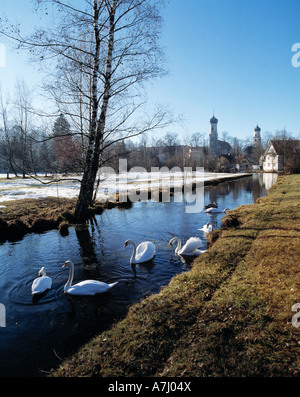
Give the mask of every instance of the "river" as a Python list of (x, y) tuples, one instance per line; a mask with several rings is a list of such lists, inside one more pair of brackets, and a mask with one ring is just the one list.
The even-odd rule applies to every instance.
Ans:
[[(159, 203), (151, 201), (134, 203), (130, 209), (109, 209), (98, 215), (88, 226), (71, 227), (67, 236), (63, 237), (55, 230), (39, 234), (28, 234), (20, 241), (3, 243), (0, 247), (0, 306), (5, 309), (5, 326), (0, 327), (0, 376), (45, 376), (51, 368), (55, 368), (64, 358), (77, 350), (83, 343), (124, 317), (132, 304), (158, 291), (169, 283), (172, 277), (190, 269), (192, 265), (178, 259), (167, 243), (174, 235), (185, 241), (191, 236), (200, 237), (203, 241), (203, 250), (206, 246), (206, 240), (203, 232), (199, 230), (209, 219), (215, 228), (220, 227), (224, 213), (209, 215), (202, 211), (198, 213), (186, 213), (184, 202), (176, 202), (172, 201), (167, 203)], [(253, 176), (208, 187), (204, 191), (204, 203), (216, 201), (219, 207), (232, 209), (245, 204), (252, 204), (260, 197), (266, 195), (276, 179), (273, 174), (254, 174)], [(71, 297), (64, 294), (64, 286), (68, 277), (68, 270), (61, 267), (66, 260), (71, 260), (75, 266), (74, 282), (89, 279), (96, 279), (110, 283), (118, 281), (117, 285), (107, 293), (93, 297)], [(156, 243), (156, 257), (149, 263), (132, 268), (129, 263), (132, 247), (123, 248), (126, 239), (131, 239), (137, 243), (148, 240)], [(42, 265), (53, 281), (52, 289), (48, 291), (37, 301), (32, 301), (31, 284)]]

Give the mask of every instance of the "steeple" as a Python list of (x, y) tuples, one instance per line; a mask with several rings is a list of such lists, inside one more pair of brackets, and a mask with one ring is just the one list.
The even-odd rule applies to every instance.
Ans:
[(213, 124), (217, 124), (218, 123), (218, 119), (216, 119), (214, 115), (213, 116), (210, 120), (210, 123)]
[(219, 153), (218, 152), (218, 135), (217, 128), (218, 120), (213, 114), (213, 116), (210, 120), (211, 127), (209, 139), (210, 139), (210, 151), (215, 154)]
[(261, 134), (260, 136), (261, 131), (260, 127), (257, 125), (254, 131), (253, 142), (253, 146), (261, 145)]

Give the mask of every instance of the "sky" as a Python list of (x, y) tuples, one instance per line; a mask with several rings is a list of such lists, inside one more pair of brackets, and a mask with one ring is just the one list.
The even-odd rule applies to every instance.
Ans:
[[(210, 128), (209, 121), (213, 114), (219, 119), (218, 131), (221, 138), (223, 132), (240, 139), (252, 138), (254, 129), (258, 123), (262, 130), (262, 134), (285, 129), (300, 140), (300, 67), (292, 66), (292, 58), (296, 53), (291, 51), (294, 43), (300, 43), (300, 0), (170, 0), (162, 12), (164, 18), (161, 43), (166, 55), (168, 75), (161, 79), (154, 81), (148, 89), (149, 101), (167, 106), (175, 116), (181, 115), (183, 122), (168, 127), (168, 131), (178, 133), (179, 139), (197, 132), (209, 134)], [(4, 39), (0, 36), (0, 79), (2, 88), (13, 92), (16, 79), (23, 79), (30, 88), (39, 81), (39, 74), (33, 64), (28, 62), (25, 54), (17, 55)], [(32, 0), (1, 0), (0, 14), (17, 21), (29, 31), (33, 28), (38, 16), (32, 12), (33, 4)], [(5, 64), (3, 68), (3, 47), (6, 55)]]

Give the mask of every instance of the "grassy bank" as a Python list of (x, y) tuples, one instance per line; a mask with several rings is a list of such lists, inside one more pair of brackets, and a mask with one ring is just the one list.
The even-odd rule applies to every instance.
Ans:
[(131, 308), (126, 318), (111, 329), (94, 338), (54, 372), (52, 376), (292, 376), (299, 375), (300, 363), (299, 355), (300, 329), (291, 325), (293, 303), (300, 302), (299, 290), (300, 284), (300, 175), (281, 177), (269, 196), (259, 200), (258, 204), (243, 206), (229, 212), (223, 220), (224, 227), (211, 235), (212, 244), (207, 252), (195, 260), (192, 270), (176, 277), (158, 294), (149, 297)]
[[(31, 232), (38, 233), (53, 229), (59, 229), (62, 234), (67, 234), (69, 225), (74, 222), (74, 216), (76, 199), (47, 197), (42, 199), (28, 199), (9, 201), (1, 203), (4, 207), (0, 209), (0, 241), (13, 240), (20, 239), (26, 234)], [(101, 213), (106, 209), (115, 208), (131, 207), (130, 201), (124, 203), (108, 201), (104, 203), (96, 203), (90, 210), (90, 216)]]

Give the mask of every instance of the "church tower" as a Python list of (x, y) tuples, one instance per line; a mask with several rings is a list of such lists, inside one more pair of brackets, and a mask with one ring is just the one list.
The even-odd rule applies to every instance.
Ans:
[(217, 119), (213, 116), (210, 120), (211, 127), (209, 139), (210, 143), (210, 150), (213, 154), (217, 155), (218, 153), (218, 136), (217, 127), (218, 119)]
[(259, 128), (258, 124), (254, 131), (253, 144), (254, 148), (256, 145), (256, 147), (261, 145), (261, 134), (260, 136), (261, 131), (260, 126)]

